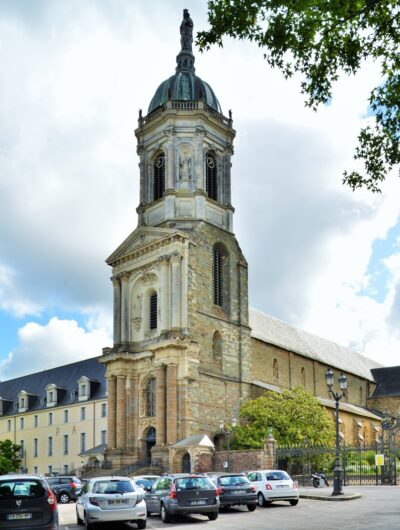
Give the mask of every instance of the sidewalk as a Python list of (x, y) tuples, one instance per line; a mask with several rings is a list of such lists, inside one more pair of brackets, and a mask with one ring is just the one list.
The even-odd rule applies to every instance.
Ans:
[(300, 494), (300, 498), (313, 499), (317, 500), (330, 501), (344, 501), (357, 499), (361, 498), (361, 494), (351, 489), (349, 490), (347, 487), (343, 489), (343, 495), (332, 496), (333, 487), (329, 486), (330, 487), (318, 488), (314, 488), (300, 487), (299, 490)]

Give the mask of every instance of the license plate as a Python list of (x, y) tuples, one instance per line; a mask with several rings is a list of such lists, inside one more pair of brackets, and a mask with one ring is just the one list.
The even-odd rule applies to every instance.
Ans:
[(30, 513), (17, 513), (15, 514), (8, 514), (7, 519), (10, 520), (19, 520), (30, 519), (32, 518), (32, 514)]
[(275, 487), (280, 488), (287, 488), (287, 486), (285, 485), (278, 485)]
[(108, 503), (109, 505), (126, 504), (128, 503), (128, 500), (126, 499), (122, 500), (122, 499), (120, 500), (109, 500)]
[(238, 495), (240, 494), (244, 494), (248, 493), (244, 490), (237, 490), (233, 491), (233, 493)]
[(193, 500), (195, 501), (190, 501), (190, 505), (204, 505), (206, 504), (206, 500)]

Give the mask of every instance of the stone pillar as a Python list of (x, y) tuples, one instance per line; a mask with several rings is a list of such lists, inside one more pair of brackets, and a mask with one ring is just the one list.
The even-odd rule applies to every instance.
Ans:
[(156, 445), (160, 445), (165, 444), (165, 423), (166, 419), (165, 414), (165, 369), (164, 365), (157, 368), (156, 373)]
[(180, 281), (181, 289), (181, 297), (180, 301), (181, 307), (181, 328), (184, 335), (188, 335), (188, 252), (185, 248), (184, 254), (182, 258), (180, 270), (181, 268), (181, 277)]
[(181, 328), (181, 300), (180, 267), (181, 257), (178, 253), (171, 256), (171, 328), (176, 330)]
[[(166, 185), (166, 189), (170, 190), (175, 188), (174, 177), (175, 172), (174, 169), (175, 159), (175, 155), (174, 142), (172, 141), (167, 142), (165, 146), (166, 150), (166, 159), (165, 176), (166, 180), (165, 185)], [(173, 135), (171, 130), (171, 139)]]
[(107, 432), (108, 444), (108, 448), (113, 450), (116, 446), (116, 379), (113, 375), (107, 378), (108, 398), (108, 409), (107, 426), (108, 434)]
[(263, 469), (275, 469), (276, 465), (276, 441), (273, 437), (272, 433), (269, 432), (265, 441), (264, 446), (264, 453), (263, 458), (264, 462)]
[(116, 447), (119, 449), (126, 449), (126, 376), (122, 375), (117, 375), (116, 408)]
[(120, 344), (121, 340), (121, 285), (120, 280), (117, 276), (113, 276), (111, 279), (113, 283), (114, 296), (113, 299), (113, 338), (114, 346)]
[(139, 410), (139, 377), (136, 375), (131, 378), (131, 403), (129, 420), (130, 426), (130, 430), (129, 447), (137, 454), (139, 447), (138, 440), (139, 434), (138, 430)]
[(129, 339), (129, 313), (128, 309), (129, 297), (129, 272), (121, 273), (122, 294), (121, 309), (121, 343), (127, 343)]
[(167, 332), (169, 329), (169, 289), (168, 266), (168, 256), (161, 256), (160, 259), (161, 279), (160, 277), (161, 297), (160, 304), (161, 316), (160, 329), (160, 333)]
[(166, 387), (166, 401), (168, 405), (167, 410), (167, 440), (166, 440), (168, 444), (174, 444), (177, 440), (177, 408), (178, 404), (177, 387), (177, 366), (173, 364), (167, 364)]

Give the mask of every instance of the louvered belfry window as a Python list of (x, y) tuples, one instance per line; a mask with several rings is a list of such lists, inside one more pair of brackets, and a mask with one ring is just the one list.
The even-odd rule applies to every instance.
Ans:
[(206, 159), (206, 191), (208, 196), (213, 199), (217, 201), (217, 170), (216, 161), (215, 157), (211, 154), (207, 154)]
[(165, 192), (165, 157), (164, 153), (160, 153), (157, 157), (154, 164), (154, 171), (153, 194), (153, 199), (156, 200), (164, 196)]
[(150, 297), (150, 304), (149, 321), (149, 325), (150, 329), (156, 329), (157, 327), (157, 293), (153, 293)]
[(155, 416), (155, 412), (156, 396), (155, 394), (156, 390), (156, 382), (155, 378), (151, 378), (146, 387), (146, 415), (147, 417), (151, 417)]
[(218, 247), (214, 247), (213, 252), (213, 298), (214, 304), (223, 307), (223, 255), (221, 251)]

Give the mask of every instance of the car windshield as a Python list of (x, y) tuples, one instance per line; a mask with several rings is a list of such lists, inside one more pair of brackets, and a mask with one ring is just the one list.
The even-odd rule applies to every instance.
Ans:
[(127, 480), (102, 480), (95, 482), (92, 493), (105, 494), (128, 493), (135, 491), (134, 487), (131, 481)]
[(196, 489), (214, 489), (213, 485), (209, 479), (205, 477), (187, 477), (183, 478), (177, 479), (176, 483), (176, 487), (177, 491), (180, 491)]
[(290, 480), (290, 476), (284, 471), (276, 471), (267, 474), (267, 480), (271, 481), (280, 480)]
[(245, 476), (239, 475), (237, 476), (223, 476), (219, 477), (219, 481), (221, 486), (234, 486), (246, 484), (249, 484), (249, 480)]
[(137, 479), (139, 480), (135, 480), (135, 483), (140, 486), (143, 487), (151, 488), (155, 480), (151, 479)]
[(36, 498), (41, 497), (45, 494), (45, 489), (41, 483), (37, 480), (33, 479), (15, 479), (13, 480), (4, 480), (0, 481), (0, 501), (16, 497), (21, 497)]

